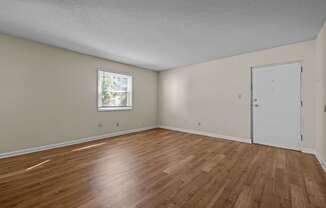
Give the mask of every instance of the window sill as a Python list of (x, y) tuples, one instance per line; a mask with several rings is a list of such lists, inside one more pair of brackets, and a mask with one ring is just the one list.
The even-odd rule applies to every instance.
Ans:
[(98, 112), (102, 112), (113, 111), (119, 111), (132, 110), (132, 107), (109, 107), (105, 108), (98, 108)]

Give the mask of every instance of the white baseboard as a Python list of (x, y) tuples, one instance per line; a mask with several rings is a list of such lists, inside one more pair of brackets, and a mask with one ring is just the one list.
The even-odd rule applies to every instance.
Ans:
[(157, 127), (164, 129), (172, 130), (177, 131), (184, 132), (192, 134), (202, 135), (211, 137), (234, 141), (246, 143), (251, 143), (251, 140), (249, 139), (242, 138), (238, 137), (230, 136), (223, 135), (209, 132), (197, 130), (193, 130), (180, 128), (173, 127), (161, 125), (160, 125)]
[(302, 150), (302, 152), (309, 154), (311, 154), (316, 155), (316, 151), (315, 150), (311, 148), (307, 148), (303, 147)]
[(320, 154), (319, 154), (317, 151), (315, 155), (317, 159), (321, 165), (324, 171), (326, 172), (326, 161), (322, 159)]
[(68, 146), (76, 144), (97, 140), (123, 135), (132, 133), (139, 132), (156, 128), (159, 128), (156, 126), (150, 126), (148, 127), (141, 128), (126, 130), (118, 131), (102, 135), (87, 137), (63, 142), (59, 143), (46, 145), (37, 147), (28, 148), (14, 151), (10, 152), (0, 153), (0, 159), (5, 158), (17, 156), (31, 153), (38, 152), (51, 149)]

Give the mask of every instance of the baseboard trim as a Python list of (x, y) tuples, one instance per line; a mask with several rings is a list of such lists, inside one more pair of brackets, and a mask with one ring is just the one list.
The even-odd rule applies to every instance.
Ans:
[(118, 131), (102, 135), (87, 137), (77, 139), (63, 142), (59, 143), (52, 144), (36, 147), (28, 148), (14, 151), (10, 152), (0, 153), (0, 159), (12, 157), (22, 155), (38, 152), (53, 149), (72, 145), (77, 144), (93, 141), (108, 138), (134, 133), (148, 130), (158, 128), (158, 126), (151, 126), (142, 128)]
[(238, 137), (230, 136), (219, 134), (203, 131), (198, 130), (194, 130), (179, 128), (167, 126), (161, 125), (160, 125), (157, 127), (164, 129), (165, 129), (182, 132), (193, 134), (208, 136), (210, 137), (223, 139), (228, 140), (230, 140), (245, 143), (251, 143), (251, 140), (249, 139), (242, 138)]
[(317, 159), (318, 160), (322, 167), (326, 174), (326, 161), (324, 161), (321, 157), (321, 156), (317, 151), (315, 155)]
[(316, 151), (315, 150), (311, 148), (307, 148), (303, 147), (302, 150), (302, 152), (309, 154), (311, 154), (316, 155)]

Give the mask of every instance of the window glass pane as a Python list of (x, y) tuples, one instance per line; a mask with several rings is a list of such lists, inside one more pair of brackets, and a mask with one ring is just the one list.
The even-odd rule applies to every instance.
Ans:
[(104, 77), (103, 81), (105, 85), (104, 87), (108, 88), (108, 90), (113, 91), (127, 91), (128, 89), (128, 79), (127, 77), (111, 76), (109, 75)]
[(132, 99), (131, 95), (132, 85), (132, 78), (129, 76), (125, 75), (121, 75), (107, 72), (99, 71), (98, 74), (98, 93), (99, 91), (98, 97), (99, 95), (98, 106), (99, 108), (122, 107), (131, 107), (132, 105)]
[(102, 105), (103, 107), (118, 106), (128, 106), (128, 92), (105, 92), (107, 93), (103, 93), (102, 100)]

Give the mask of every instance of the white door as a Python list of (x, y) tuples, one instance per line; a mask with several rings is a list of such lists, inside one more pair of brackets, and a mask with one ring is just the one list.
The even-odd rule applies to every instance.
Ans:
[(255, 143), (291, 149), (297, 150), (301, 150), (301, 65), (298, 63), (277, 65), (253, 68), (252, 71), (252, 85), (253, 95), (252, 99), (253, 127), (253, 142)]

